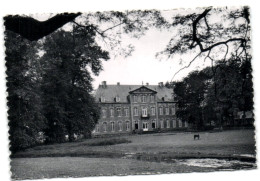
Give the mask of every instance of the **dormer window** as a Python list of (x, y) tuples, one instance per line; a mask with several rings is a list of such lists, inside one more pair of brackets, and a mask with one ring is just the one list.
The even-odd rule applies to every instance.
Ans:
[(120, 97), (118, 96), (116, 96), (116, 102), (120, 102)]
[(101, 102), (105, 102), (105, 97), (103, 96), (101, 96), (100, 100)]

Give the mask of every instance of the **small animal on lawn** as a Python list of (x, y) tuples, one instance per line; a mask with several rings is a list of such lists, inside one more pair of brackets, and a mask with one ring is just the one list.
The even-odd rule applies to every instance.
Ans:
[(200, 139), (200, 135), (199, 134), (195, 134), (194, 137), (194, 141), (197, 137), (198, 141)]

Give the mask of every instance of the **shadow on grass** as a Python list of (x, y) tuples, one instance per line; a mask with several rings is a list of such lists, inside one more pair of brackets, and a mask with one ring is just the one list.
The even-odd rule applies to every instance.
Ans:
[[(47, 157), (67, 157), (65, 156), (74, 157), (121, 157), (125, 155), (121, 153), (96, 151), (85, 150), (86, 147), (103, 146), (107, 146), (114, 145), (118, 144), (131, 143), (131, 141), (124, 138), (108, 138), (106, 139), (99, 139), (87, 140), (87, 142), (83, 142), (65, 143), (50, 145), (45, 145), (39, 146), (25, 150), (26, 151), (21, 151), (11, 155), (11, 158), (26, 158)], [(77, 149), (75, 150), (71, 149), (72, 147)]]
[(113, 139), (99, 140), (100, 141), (89, 143), (83, 143), (82, 146), (100, 146), (113, 145), (127, 143), (131, 143), (131, 141), (124, 138), (120, 138), (120, 139), (115, 138)]

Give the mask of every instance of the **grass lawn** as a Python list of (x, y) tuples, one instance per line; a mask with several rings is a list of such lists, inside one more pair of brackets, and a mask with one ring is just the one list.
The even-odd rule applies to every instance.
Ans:
[(166, 163), (162, 162), (158, 163), (154, 162), (146, 162), (132, 159), (104, 158), (91, 158), (69, 157), (46, 157), (44, 158), (16, 158), (14, 162), (12, 162), (12, 174), (13, 179), (30, 179), (51, 178), (74, 177), (100, 176), (121, 175), (138, 175), (149, 174), (172, 173), (198, 172), (207, 171), (214, 171), (214, 168), (203, 168), (192, 166), (180, 165), (173, 163)]
[[(182, 164), (180, 161), (176, 162), (175, 159), (210, 158), (232, 158), (236, 159), (241, 157), (241, 155), (256, 155), (254, 135), (254, 130), (232, 130), (234, 131), (212, 132), (214, 133), (204, 132), (200, 133), (200, 140), (193, 140), (193, 133), (171, 133), (151, 134), (137, 135), (121, 136), (117, 138), (97, 138), (85, 140), (78, 142), (39, 146), (25, 150), (14, 155), (11, 162), (13, 178), (37, 178), (68, 177), (66, 176), (77, 177), (104, 175), (145, 174), (152, 173), (183, 172), (214, 171), (213, 167), (201, 167)], [(115, 142), (118, 144), (113, 144)]]

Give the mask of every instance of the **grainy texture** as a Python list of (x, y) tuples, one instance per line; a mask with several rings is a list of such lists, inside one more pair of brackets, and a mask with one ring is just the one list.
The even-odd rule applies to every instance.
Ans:
[[(89, 146), (90, 143), (105, 139), (103, 138), (90, 139), (81, 142), (73, 143), (56, 144), (52, 145), (36, 147), (16, 154), (15, 156), (25, 158), (13, 158), (11, 163), (13, 176), (14, 179), (65, 177), (81, 177), (103, 175), (122, 175), (145, 174), (172, 173), (203, 172), (222, 170), (229, 169), (234, 170), (256, 168), (254, 159), (245, 162), (241, 159), (241, 155), (255, 155), (254, 130), (237, 130), (235, 131), (228, 131), (209, 133), (200, 133), (202, 139), (193, 141), (193, 133), (173, 133), (125, 136), (132, 143), (124, 143), (115, 145), (99, 146)], [(194, 165), (194, 158), (212, 158), (205, 160), (198, 160), (201, 164)], [(207, 165), (206, 162), (215, 162)], [(214, 166), (219, 163), (223, 166)], [(226, 160), (220, 160), (230, 158), (230, 161)], [(115, 138), (104, 138), (107, 140)], [(39, 157), (37, 158), (29, 158), (31, 157)], [(233, 158), (236, 161), (232, 162)], [(223, 164), (228, 162), (228, 165)]]

